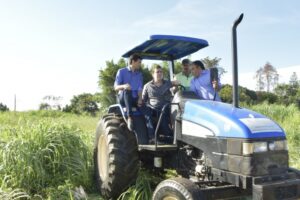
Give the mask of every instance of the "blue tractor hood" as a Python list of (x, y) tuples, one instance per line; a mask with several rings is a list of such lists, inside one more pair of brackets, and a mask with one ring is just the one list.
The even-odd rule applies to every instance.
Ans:
[(135, 53), (139, 55), (144, 59), (159, 60), (175, 60), (191, 54), (203, 48), (208, 46), (208, 42), (205, 40), (196, 38), (180, 36), (168, 35), (151, 35), (150, 39), (132, 49), (124, 54), (123, 57), (126, 58)]
[[(210, 136), (232, 138), (243, 138), (247, 139), (283, 137), (285, 138), (285, 134), (283, 129), (276, 123), (270, 119), (263, 115), (247, 109), (241, 108), (236, 108), (229, 104), (224, 103), (220, 102), (203, 100), (188, 100), (185, 104), (184, 108), (184, 112), (182, 117), (183, 123), (187, 124), (190, 130), (185, 134), (191, 134), (194, 136), (205, 137)], [(198, 130), (194, 130), (196, 126)]]

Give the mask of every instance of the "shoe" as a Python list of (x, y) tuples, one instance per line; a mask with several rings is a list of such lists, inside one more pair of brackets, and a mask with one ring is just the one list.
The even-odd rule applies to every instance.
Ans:
[[(153, 138), (149, 140), (149, 144), (154, 145), (155, 143), (155, 138)], [(157, 145), (162, 145), (166, 144), (166, 143), (158, 140), (157, 143)]]
[(151, 138), (150, 140), (149, 138), (149, 144), (155, 144), (155, 138)]
[(133, 131), (133, 121), (131, 117), (129, 117), (127, 121), (127, 126), (130, 131)]
[(170, 144), (173, 143), (173, 136), (165, 135), (160, 135), (159, 137), (159, 141), (160, 141), (166, 144)]

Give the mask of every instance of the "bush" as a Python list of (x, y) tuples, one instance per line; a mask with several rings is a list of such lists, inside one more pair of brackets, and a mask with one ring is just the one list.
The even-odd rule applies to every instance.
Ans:
[[(250, 90), (244, 87), (239, 86), (238, 88), (239, 92), (239, 101), (245, 103), (250, 104), (254, 103), (257, 99), (257, 97), (255, 91)], [(221, 98), (222, 102), (231, 103), (233, 102), (232, 91), (233, 89), (231, 85), (227, 84), (223, 85), (219, 93), (219, 94)]]
[(71, 112), (77, 114), (89, 114), (93, 116), (97, 115), (96, 114), (99, 110), (96, 100), (97, 97), (94, 95), (88, 93), (85, 93), (75, 96), (71, 99), (71, 103), (70, 105), (66, 105), (64, 109), (62, 110), (65, 112)]
[(48, 120), (43, 120), (33, 125), (28, 123), (17, 126), (10, 126), (0, 129), (0, 161), (1, 165), (0, 174), (0, 181), (1, 189), (19, 188), (29, 195), (36, 195), (47, 196), (47, 191), (51, 188), (56, 188), (67, 183), (71, 185), (77, 186), (81, 185), (89, 190), (92, 187), (91, 152), (87, 145), (83, 142), (82, 138), (83, 132), (74, 127), (52, 122)]
[(270, 92), (261, 91), (257, 91), (256, 93), (257, 97), (257, 103), (261, 103), (266, 102), (270, 104), (272, 104), (276, 103), (278, 99), (277, 95), (274, 94)]
[(5, 105), (1, 103), (0, 104), (0, 112), (10, 111), (9, 110), (9, 108)]
[(289, 147), (290, 164), (291, 166), (296, 168), (300, 168), (300, 161), (299, 157), (300, 151), (299, 145), (300, 147), (300, 134), (299, 136), (300, 128), (300, 113), (296, 106), (292, 104), (288, 106), (282, 105), (270, 105), (266, 103), (258, 105), (252, 106), (250, 108), (269, 117), (278, 123), (285, 130)]

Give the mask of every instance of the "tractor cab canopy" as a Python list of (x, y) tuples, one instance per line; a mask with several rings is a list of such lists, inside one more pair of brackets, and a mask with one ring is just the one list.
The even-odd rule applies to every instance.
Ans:
[(124, 58), (127, 58), (131, 55), (135, 53), (139, 55), (144, 59), (157, 60), (164, 60), (171, 61), (182, 58), (195, 52), (203, 48), (208, 46), (208, 42), (206, 40), (195, 38), (179, 36), (167, 35), (151, 35), (150, 39), (139, 45), (134, 48), (123, 55)]

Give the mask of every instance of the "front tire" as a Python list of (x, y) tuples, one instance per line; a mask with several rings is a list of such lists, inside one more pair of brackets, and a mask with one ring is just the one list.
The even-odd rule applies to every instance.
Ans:
[(194, 183), (188, 179), (182, 178), (176, 177), (178, 178), (173, 178), (162, 181), (156, 188), (153, 194), (152, 200), (204, 200), (203, 196), (201, 194), (200, 188)]
[(99, 189), (104, 197), (116, 199), (117, 197), (133, 183), (134, 183), (137, 177), (139, 167), (138, 156), (138, 149), (136, 139), (134, 135), (128, 130), (126, 125), (122, 118), (112, 115), (108, 115), (103, 117), (103, 118), (98, 125), (96, 133), (96, 137), (94, 153), (94, 161), (96, 180)]

